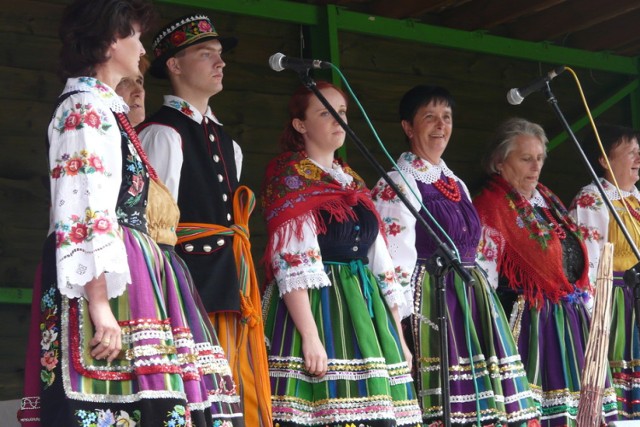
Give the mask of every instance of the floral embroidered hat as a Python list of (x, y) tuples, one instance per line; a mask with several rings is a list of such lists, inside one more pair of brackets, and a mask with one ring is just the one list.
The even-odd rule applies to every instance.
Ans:
[(204, 15), (190, 15), (178, 19), (169, 24), (158, 33), (154, 39), (152, 44), (152, 48), (154, 55), (154, 59), (149, 70), (150, 74), (158, 78), (167, 78), (165, 61), (180, 51), (186, 48), (209, 40), (216, 39), (220, 41), (223, 51), (228, 51), (237, 45), (238, 40), (234, 37), (222, 37), (216, 31), (210, 19)]

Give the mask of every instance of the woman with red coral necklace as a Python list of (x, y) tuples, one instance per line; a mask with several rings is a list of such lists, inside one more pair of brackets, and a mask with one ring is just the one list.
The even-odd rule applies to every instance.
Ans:
[[(482, 238), (479, 247), (479, 263), (487, 272), (491, 286), (495, 288), (506, 311), (511, 313), (511, 324), (535, 399), (541, 410), (541, 424), (546, 427), (576, 426), (577, 407), (580, 400), (581, 376), (585, 361), (585, 351), (590, 322), (585, 303), (586, 291), (589, 287), (587, 257), (582, 234), (562, 203), (550, 190), (538, 182), (540, 173), (546, 157), (547, 138), (543, 129), (538, 125), (519, 118), (506, 120), (500, 127), (488, 150), (484, 162), (484, 169), (490, 176), (480, 195), (473, 200), (483, 225)], [(609, 422), (616, 417), (615, 393), (612, 388), (606, 386), (603, 397), (602, 413)]]
[[(586, 236), (585, 244), (589, 254), (589, 274), (591, 282), (595, 282), (598, 263), (602, 246), (607, 242), (614, 242), (614, 289), (611, 334), (608, 357), (617, 397), (619, 419), (630, 420), (640, 420), (640, 339), (637, 320), (634, 311), (634, 292), (632, 287), (625, 286), (623, 275), (625, 271), (638, 263), (636, 258), (617, 223), (610, 214), (596, 186), (592, 183), (584, 187), (573, 200), (571, 214), (576, 219)], [(640, 193), (635, 186), (639, 179), (640, 159), (640, 151), (637, 132), (632, 129), (620, 126), (607, 125), (597, 128), (605, 152), (609, 160), (607, 164), (594, 137), (588, 139), (584, 147), (591, 164), (599, 175), (601, 184), (625, 226), (637, 245), (640, 241)], [(620, 191), (613, 184), (617, 181)]]
[[(416, 86), (403, 96), (399, 108), (401, 124), (411, 149), (400, 156), (397, 169), (389, 174), (417, 210), (421, 202), (451, 238), (460, 253), (461, 261), (475, 279), (475, 284), (468, 288), (454, 271), (445, 277), (447, 313), (449, 321), (448, 341), (451, 400), (451, 423), (455, 425), (471, 424), (480, 419), (481, 425), (523, 425), (536, 422), (537, 413), (520, 359), (504, 313), (475, 263), (476, 249), (480, 235), (480, 224), (466, 187), (445, 164), (441, 157), (448, 144), (452, 131), (454, 100), (446, 89), (436, 86)], [(439, 337), (434, 327), (437, 323), (436, 279), (427, 269), (427, 263), (436, 250), (436, 245), (386, 183), (381, 180), (373, 190), (374, 201), (384, 223), (395, 268), (414, 311), (405, 322), (405, 334), (414, 354), (414, 372), (425, 424), (439, 424), (443, 415), (441, 394), (440, 355)], [(429, 224), (434, 224), (423, 209), (421, 213)], [(443, 241), (443, 233), (435, 231)], [(410, 191), (400, 174), (406, 178)], [(470, 339), (465, 338), (467, 326)]]

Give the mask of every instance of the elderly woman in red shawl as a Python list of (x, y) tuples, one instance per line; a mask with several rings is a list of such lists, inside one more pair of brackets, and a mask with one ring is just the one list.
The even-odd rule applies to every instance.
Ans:
[[(518, 117), (506, 121), (500, 126), (484, 161), (484, 169), (490, 176), (489, 181), (474, 202), (483, 227), (479, 250), (479, 264), (484, 267), (507, 313), (511, 312), (511, 326), (535, 398), (541, 406), (541, 425), (546, 426), (576, 426), (577, 407), (580, 399), (581, 375), (585, 360), (585, 350), (589, 329), (589, 316), (585, 305), (586, 291), (589, 286), (587, 253), (581, 233), (562, 203), (548, 188), (537, 182), (546, 157), (547, 138), (542, 127)], [(610, 387), (604, 393), (602, 413), (609, 419), (615, 419), (616, 409), (615, 394)]]
[[(361, 425), (382, 427), (419, 425), (421, 418), (407, 361), (410, 354), (399, 329), (400, 317), (409, 313), (384, 240), (380, 233), (380, 222), (364, 182), (350, 167), (334, 157), (334, 152), (344, 144), (345, 133), (338, 122), (310, 90), (303, 86), (294, 93), (289, 105), (290, 118), (281, 140), (284, 152), (268, 164), (262, 196), (269, 240), (265, 257), (267, 276), (270, 281), (265, 297), (265, 332), (270, 344), (268, 354), (272, 390), (273, 420), (281, 426), (328, 426)], [(347, 99), (339, 89), (327, 82), (318, 82), (317, 87), (337, 113), (346, 121)]]

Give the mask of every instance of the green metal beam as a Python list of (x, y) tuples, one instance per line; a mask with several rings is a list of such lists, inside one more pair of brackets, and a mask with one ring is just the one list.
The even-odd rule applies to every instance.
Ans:
[[(612, 106), (619, 102), (626, 97), (637, 92), (640, 80), (637, 79), (632, 81), (596, 107), (592, 109), (591, 114), (594, 119), (600, 115)], [(564, 131), (550, 140), (548, 146), (549, 152), (568, 139), (568, 133)], [(589, 119), (586, 115), (571, 125), (571, 128), (574, 133), (578, 131), (589, 124)]]
[(608, 53), (599, 53), (562, 47), (547, 43), (539, 43), (529, 42), (489, 35), (482, 32), (471, 32), (424, 24), (408, 20), (399, 20), (372, 16), (360, 13), (341, 10), (339, 14), (339, 27), (344, 30), (371, 35), (424, 43), (442, 47), (467, 50), (482, 53), (521, 59), (588, 68), (625, 74), (638, 75), (638, 58), (619, 56)]
[(25, 304), (30, 305), (32, 300), (32, 289), (24, 288), (20, 288), (0, 287), (0, 303), (15, 304)]
[[(471, 32), (424, 24), (409, 20), (400, 20), (375, 16), (336, 8), (337, 23), (335, 31), (339, 30), (376, 36), (428, 44), (446, 48), (458, 49), (513, 58), (579, 67), (631, 75), (639, 75), (638, 58), (620, 56), (604, 52), (591, 52), (583, 50), (567, 48), (544, 42), (540, 43), (529, 42), (489, 35), (482, 32)], [(306, 25), (316, 25), (320, 23), (321, 6), (278, 0), (217, 0), (213, 3), (209, 0), (157, 0), (161, 3), (172, 4), (290, 22)]]

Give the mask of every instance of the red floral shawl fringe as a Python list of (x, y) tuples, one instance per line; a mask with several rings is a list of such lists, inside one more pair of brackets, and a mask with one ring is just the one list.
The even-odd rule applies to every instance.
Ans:
[[(327, 227), (320, 212), (325, 211), (329, 213), (331, 221), (342, 222), (356, 218), (352, 207), (360, 203), (376, 215), (382, 234), (384, 229), (371, 198), (370, 193), (361, 177), (354, 172), (345, 162), (335, 160), (342, 166), (343, 170), (354, 178), (352, 184), (345, 189), (329, 175), (308, 159), (306, 152), (285, 152), (273, 159), (267, 166), (261, 196), (264, 217), (266, 221), (268, 237), (267, 248), (262, 261), (265, 266), (267, 282), (273, 278), (270, 266), (270, 261), (274, 253), (280, 252), (294, 235), (297, 239), (302, 239), (302, 227), (310, 214), (316, 226), (316, 234), (326, 234)], [(288, 221), (292, 221), (292, 227), (280, 227)], [(277, 247), (273, 244), (277, 237), (278, 241)]]
[[(562, 297), (574, 292), (574, 287), (566, 278), (562, 265), (562, 248), (560, 239), (547, 223), (541, 223), (535, 219), (533, 208), (527, 200), (499, 175), (494, 175), (481, 193), (473, 202), (479, 214), (481, 221), (497, 244), (497, 263), (499, 274), (507, 279), (510, 288), (522, 291), (526, 299), (530, 304), (541, 308), (545, 298), (556, 304)], [(587, 252), (583, 242), (583, 237), (560, 200), (545, 186), (538, 184), (537, 189), (545, 199), (553, 216), (558, 219), (567, 233), (573, 233), (580, 242), (585, 262), (584, 268), (580, 278), (574, 285), (579, 289), (589, 288)]]

